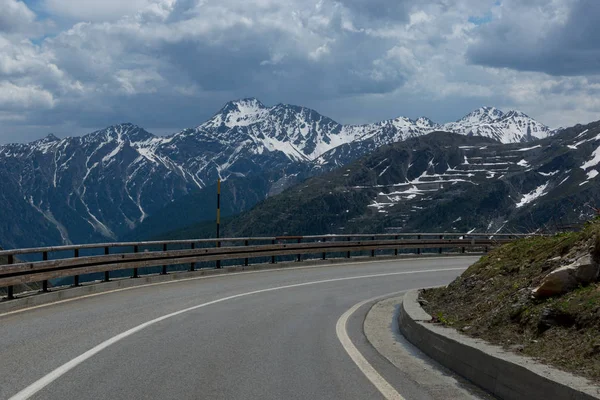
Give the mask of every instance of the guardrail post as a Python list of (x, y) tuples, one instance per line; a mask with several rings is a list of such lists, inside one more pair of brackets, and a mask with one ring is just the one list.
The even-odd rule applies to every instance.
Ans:
[[(441, 246), (439, 249), (439, 254), (442, 254), (443, 250), (443, 249)], [(440, 235), (439, 238), (441, 240), (443, 239), (443, 235)]]
[[(104, 274), (104, 282), (109, 282), (110, 280), (110, 271), (105, 271)], [(104, 253), (105, 255), (109, 255), (109, 247), (105, 247), (104, 249)]]
[[(167, 265), (163, 265), (162, 267), (161, 274), (162, 275), (167, 275)], [(166, 252), (167, 250), (167, 243), (163, 244), (163, 252)]]
[[(195, 269), (195, 262), (192, 262), (190, 265), (190, 270), (192, 273)], [(191, 243), (191, 249), (194, 250), (195, 248), (195, 243)]]
[(466, 249), (464, 248), (466, 247), (462, 247), (461, 249), (461, 253), (464, 254)]
[[(73, 286), (76, 287), (77, 287), (80, 285), (79, 282), (79, 275), (76, 275), (73, 277), (74, 281)], [(79, 249), (74, 249), (74, 258), (78, 258), (79, 256)]]
[[(42, 292), (48, 292), (48, 282), (47, 280), (43, 280), (42, 283)], [(48, 253), (43, 251), (42, 256), (43, 261), (47, 261), (48, 259)]]
[[(271, 263), (273, 264), (277, 263), (276, 262), (275, 256), (272, 256), (271, 259)], [(276, 242), (273, 238), (272, 243), (274, 246), (276, 243)]]
[[(421, 248), (419, 248), (421, 247), (417, 248), (417, 255), (420, 255), (421, 253)], [(417, 238), (419, 240), (421, 240), (421, 235), (418, 235)]]
[[(12, 285), (7, 287), (7, 299), (10, 300), (14, 299), (14, 288)], [(8, 264), (13, 264), (14, 262), (14, 257), (11, 253), (11, 255), (8, 255), (7, 265)]]
[[(221, 260), (217, 260), (216, 263), (216, 268), (219, 269), (221, 268)], [(221, 246), (221, 242), (217, 237), (216, 246), (218, 248), (222, 247)], [(218, 236), (218, 233), (217, 234)]]
[[(133, 271), (133, 278), (138, 278), (139, 276), (138, 272), (138, 268), (134, 268)], [(138, 247), (137, 245), (134, 245), (134, 249), (133, 247), (134, 253), (138, 253), (139, 248)]]
[[(397, 256), (398, 256), (398, 248), (395, 248), (394, 255)], [(398, 241), (398, 236), (395, 236), (395, 241)]]
[[(371, 251), (371, 257), (375, 257), (375, 249), (374, 249), (372, 250)], [(372, 240), (375, 241), (375, 237), (372, 237)]]
[(488, 246), (485, 246), (485, 253), (488, 253), (489, 249)]
[[(302, 257), (301, 254), (298, 254), (297, 257), (297, 262), (301, 262), (302, 261), (301, 258)], [(301, 238), (298, 238), (297, 242), (299, 243), (297, 244), (300, 244), (302, 240)]]
[[(245, 258), (244, 262), (244, 266), (249, 266), (249, 259), (247, 258)], [(249, 244), (249, 240), (245, 240), (244, 245), (247, 247)]]
[[(322, 255), (322, 260), (326, 260), (326, 252), (323, 252)], [(327, 239), (325, 236), (323, 239), (323, 243), (324, 243), (328, 240)]]
[[(346, 255), (346, 256), (349, 260), (351, 257), (351, 253), (349, 250)], [(351, 237), (349, 237), (348, 236), (347, 241), (351, 241)]]

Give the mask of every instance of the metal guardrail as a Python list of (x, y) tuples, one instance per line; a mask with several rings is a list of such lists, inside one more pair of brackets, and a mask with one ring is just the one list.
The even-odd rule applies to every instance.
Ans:
[[(433, 233), (412, 234), (335, 235), (309, 236), (255, 237), (142, 242), (129, 242), (74, 245), (7, 250), (0, 251), (0, 256), (7, 256), (8, 264), (0, 266), (0, 287), (7, 287), (7, 299), (14, 299), (14, 286), (35, 282), (42, 282), (42, 292), (48, 291), (48, 280), (73, 276), (73, 286), (80, 286), (79, 276), (85, 274), (104, 273), (104, 281), (110, 281), (110, 271), (133, 269), (132, 278), (139, 278), (139, 268), (162, 266), (160, 274), (168, 274), (168, 266), (190, 264), (189, 270), (194, 271), (197, 262), (216, 261), (219, 267), (222, 260), (244, 260), (244, 265), (248, 267), (250, 259), (269, 257), (274, 264), (277, 256), (295, 256), (297, 261), (302, 261), (302, 255), (319, 254), (325, 259), (328, 253), (342, 253), (347, 258), (351, 258), (353, 252), (369, 251), (373, 258), (377, 250), (390, 250), (397, 256), (400, 250), (413, 249), (419, 254), (426, 249), (436, 249), (441, 254), (444, 249), (459, 249), (460, 253), (465, 253), (469, 249), (480, 248), (487, 252), (488, 248), (529, 235)], [(42, 261), (26, 262), (18, 260), (18, 255), (41, 254)], [(73, 251), (73, 256), (49, 260), (48, 253), (61, 253)], [(95, 250), (102, 254), (80, 257), (80, 250)], [(131, 252), (111, 254), (110, 248), (131, 248)], [(189, 248), (172, 249), (176, 246)], [(199, 247), (213, 244), (214, 247)], [(160, 248), (151, 251), (147, 248)]]

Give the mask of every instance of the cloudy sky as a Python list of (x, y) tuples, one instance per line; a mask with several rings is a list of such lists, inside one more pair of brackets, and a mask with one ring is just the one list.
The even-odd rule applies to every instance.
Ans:
[(600, 0), (119, 0), (0, 0), (0, 143), (29, 141), (53, 132), (59, 136), (80, 135), (118, 122), (133, 122), (161, 135), (200, 124), (229, 100), (244, 97), (258, 97), (264, 104), (289, 103), (311, 107), (341, 123), (366, 123), (402, 115), (412, 117), (426, 115), (438, 122), (454, 120), (482, 105), (519, 109), (553, 128), (600, 119)]

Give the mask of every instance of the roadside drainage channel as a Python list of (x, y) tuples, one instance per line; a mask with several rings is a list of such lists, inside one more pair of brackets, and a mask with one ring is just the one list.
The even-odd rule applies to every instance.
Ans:
[(587, 400), (600, 400), (600, 387), (592, 384), (585, 379), (537, 362), (535, 360), (505, 351), (498, 346), (491, 345), (483, 341), (465, 336), (453, 329), (430, 323), (432, 318), (418, 303), (419, 290), (413, 290), (406, 293), (403, 299), (398, 318), (400, 331), (410, 342), (434, 360), (497, 397), (506, 400), (533, 399), (547, 400), (552, 399)]

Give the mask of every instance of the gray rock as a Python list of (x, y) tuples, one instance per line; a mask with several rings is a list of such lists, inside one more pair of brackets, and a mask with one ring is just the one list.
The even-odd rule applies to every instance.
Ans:
[(568, 265), (559, 268), (551, 272), (545, 277), (540, 286), (533, 290), (533, 295), (539, 298), (543, 298), (566, 293), (576, 288), (580, 285), (587, 285), (597, 280), (600, 273), (600, 267), (589, 254), (578, 259), (574, 262)]

